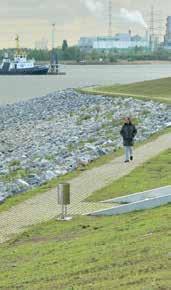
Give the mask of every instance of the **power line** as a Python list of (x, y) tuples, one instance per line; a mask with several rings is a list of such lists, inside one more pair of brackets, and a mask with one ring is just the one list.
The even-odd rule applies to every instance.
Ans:
[(112, 7), (113, 9), (112, 4), (112, 0), (109, 0), (108, 15), (109, 20), (108, 27), (108, 36), (111, 37), (112, 35)]

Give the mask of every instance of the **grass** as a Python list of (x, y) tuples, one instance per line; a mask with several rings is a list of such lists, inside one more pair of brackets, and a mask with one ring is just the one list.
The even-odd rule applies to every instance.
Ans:
[[(80, 175), (83, 171), (87, 170), (91, 170), (92, 168), (99, 167), (113, 160), (117, 157), (122, 155), (123, 154), (123, 150), (122, 148), (114, 152), (113, 152), (107, 155), (105, 155), (99, 158), (86, 166), (78, 168), (78, 169), (64, 176), (52, 179), (52, 180), (45, 183), (41, 186), (36, 188), (34, 188), (24, 193), (17, 195), (12, 196), (6, 199), (5, 203), (4, 203), (0, 205), (0, 213), (4, 211), (8, 210), (12, 207), (33, 197), (39, 194), (43, 193), (52, 189), (56, 187), (59, 183), (66, 182)], [(147, 140), (141, 143), (136, 144), (137, 147), (154, 140), (160, 136), (162, 134), (166, 134), (171, 132), (171, 128), (167, 128), (162, 131), (159, 132), (154, 134)], [(13, 178), (13, 174), (12, 172), (12, 176), (8, 176), (8, 179)], [(21, 178), (18, 171), (18, 178)]]
[(9, 174), (5, 175), (1, 175), (0, 177), (0, 181), (9, 182), (15, 180), (17, 178), (23, 178), (27, 176), (29, 172), (29, 170), (27, 169), (17, 168), (17, 169), (10, 172)]
[[(169, 221), (171, 217), (171, 205), (167, 205), (159, 208), (112, 217), (103, 217), (99, 218), (87, 217), (75, 217), (72, 221), (67, 223), (52, 221), (34, 226), (24, 233), (17, 236), (10, 241), (0, 245), (0, 289), (63, 289), (67, 290), (88, 289), (98, 290), (115, 289), (127, 290), (138, 289), (147, 289), (151, 290), (166, 289), (170, 289), (171, 281), (170, 275), (171, 253), (171, 229)], [(125, 185), (129, 188), (140, 187), (144, 190), (148, 187), (161, 182), (168, 184), (171, 180), (171, 148), (131, 173), (126, 179), (122, 178), (118, 184), (121, 190), (124, 188), (123, 195), (127, 189)], [(112, 193), (114, 188), (112, 184)]]
[(164, 79), (160, 79), (154, 80), (141, 82), (122, 85), (114, 85), (110, 86), (98, 87), (89, 88), (81, 89), (81, 92), (87, 93), (100, 94), (115, 96), (132, 97), (150, 100), (165, 102), (171, 104), (171, 78), (162, 78)]
[(171, 215), (171, 207), (169, 205), (162, 207), (137, 213), (137, 212), (120, 216), (99, 218), (85, 217), (76, 217), (70, 222), (66, 223), (54, 221), (32, 227), (29, 231), (24, 233), (11, 241), (7, 243), (0, 245), (0, 289), (38, 289), (81, 290), (88, 289), (99, 290), (119, 289), (123, 290), (144, 289), (152, 290), (165, 289), (170, 289), (171, 281), (170, 271), (171, 255), (171, 230), (169, 222)]
[[(21, 289), (28, 290), (32, 289), (87, 290), (111, 290), (115, 289), (124, 290), (158, 290), (160, 289), (167, 290), (171, 289), (170, 265), (171, 265), (171, 228), (169, 223), (171, 216), (171, 205), (167, 205), (159, 208), (126, 214), (121, 216), (96, 218), (90, 217), (76, 217), (70, 222), (66, 223), (54, 221), (55, 220), (32, 227), (27, 231), (17, 236), (7, 243), (0, 244), (0, 289)], [(171, 148), (158, 156), (147, 162), (127, 176), (120, 179), (104, 189), (95, 193), (90, 199), (93, 200), (99, 200), (128, 193), (158, 186), (167, 185), (171, 182)], [(55, 179), (45, 184), (41, 187), (21, 195), (10, 198), (0, 207), (0, 211), (7, 209), (16, 204), (42, 192), (44, 192), (56, 186), (58, 182), (66, 181), (81, 174), (82, 168), (78, 170), (58, 179)], [(112, 160), (117, 156), (123, 153), (120, 149), (118, 152), (105, 156), (95, 161), (84, 168), (85, 170), (100, 166)], [(160, 132), (151, 137), (145, 143), (155, 139), (162, 133)], [(171, 132), (171, 129), (166, 129), (163, 133)]]
[(10, 162), (9, 165), (10, 167), (15, 166), (19, 166), (20, 164), (20, 160), (14, 160)]
[(92, 195), (88, 199), (88, 201), (99, 201), (125, 195), (142, 191), (159, 187), (166, 186), (171, 184), (171, 150), (170, 148), (156, 157), (148, 161), (141, 166), (132, 171), (131, 173), (115, 181), (109, 185), (97, 191)]

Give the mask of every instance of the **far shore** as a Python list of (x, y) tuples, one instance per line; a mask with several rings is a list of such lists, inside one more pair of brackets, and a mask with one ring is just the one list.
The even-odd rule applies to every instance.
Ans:
[[(152, 65), (167, 64), (171, 64), (171, 60), (146, 60), (134, 61), (120, 60), (116, 62), (87, 62), (89, 61), (85, 62), (67, 61), (61, 61), (60, 64), (63, 65), (96, 65), (110, 65), (108, 66), (115, 65)], [(36, 63), (41, 64), (49, 64), (49, 62), (47, 61), (39, 61)]]

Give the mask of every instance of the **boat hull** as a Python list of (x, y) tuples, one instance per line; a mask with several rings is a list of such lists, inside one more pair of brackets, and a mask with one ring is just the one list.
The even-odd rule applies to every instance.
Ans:
[(0, 75), (46, 75), (48, 72), (48, 67), (42, 67), (37, 66), (37, 67), (21, 69), (14, 69), (6, 71), (2, 69), (0, 69)]

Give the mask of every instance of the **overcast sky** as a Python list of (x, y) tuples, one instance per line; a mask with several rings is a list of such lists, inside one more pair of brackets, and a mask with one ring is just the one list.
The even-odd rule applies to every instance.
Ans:
[[(34, 47), (35, 41), (39, 40), (44, 37), (44, 38), (48, 39), (50, 46), (51, 38), (51, 23), (56, 21), (56, 45), (61, 45), (62, 39), (67, 39), (70, 45), (78, 42), (79, 36), (107, 35), (108, 29), (108, 0), (0, 0), (0, 47), (15, 47), (14, 37), (18, 33), (21, 39), (21, 46)], [(146, 0), (113, 0), (113, 33), (120, 32), (126, 32), (130, 27), (134, 33), (144, 33), (144, 29), (142, 25), (125, 20), (121, 17), (118, 17), (120, 9), (123, 8), (127, 9), (131, 13), (136, 11), (134, 10), (139, 10), (143, 15), (146, 22), (148, 22), (150, 9), (150, 5), (154, 4), (156, 8), (162, 17), (163, 23), (159, 23), (160, 26), (164, 25), (165, 17), (170, 14), (171, 16), (171, 0), (154, 1)]]

